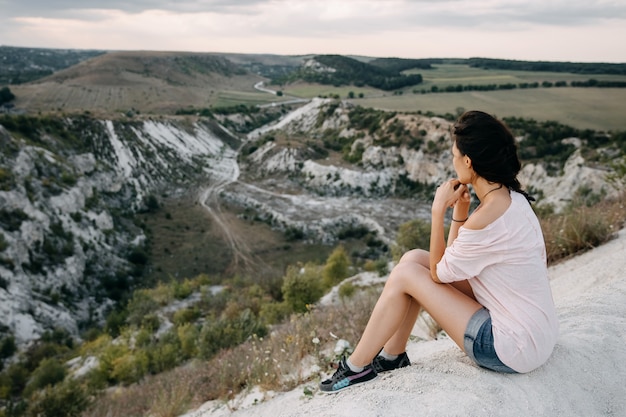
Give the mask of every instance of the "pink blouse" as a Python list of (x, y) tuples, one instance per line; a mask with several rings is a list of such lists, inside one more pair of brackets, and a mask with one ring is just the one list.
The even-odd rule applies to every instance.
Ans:
[(491, 315), (495, 350), (503, 363), (520, 373), (528, 372), (540, 366), (549, 358), (558, 337), (558, 321), (547, 274), (545, 244), (539, 222), (530, 205), (522, 194), (511, 191), (511, 204), (504, 214), (483, 229), (474, 230), (461, 227), (456, 239), (446, 250), (442, 259), (437, 265), (437, 275), (442, 282), (468, 280), (478, 302), (488, 309)]

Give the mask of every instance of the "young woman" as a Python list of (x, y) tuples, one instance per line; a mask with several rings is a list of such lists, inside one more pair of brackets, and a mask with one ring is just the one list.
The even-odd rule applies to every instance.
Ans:
[[(517, 175), (521, 168), (514, 137), (507, 127), (495, 118), (481, 111), (469, 111), (462, 115), (454, 125), (452, 154), (457, 177), (439, 185), (433, 201), (430, 251), (413, 250), (406, 253), (392, 271), (367, 325), (361, 339), (350, 357), (341, 361), (335, 375), (319, 384), (322, 391), (333, 392), (373, 379), (379, 373), (411, 364), (404, 349), (421, 307), (425, 309), (468, 356), (480, 366), (494, 371), (510, 373), (526, 373), (542, 365), (551, 354), (558, 335), (558, 321), (548, 280), (544, 239), (539, 223), (530, 205), (531, 198), (521, 188)], [(448, 208), (453, 208), (452, 219), (446, 245), (444, 229), (444, 217)], [(469, 216), (470, 200), (469, 184), (481, 202)]]

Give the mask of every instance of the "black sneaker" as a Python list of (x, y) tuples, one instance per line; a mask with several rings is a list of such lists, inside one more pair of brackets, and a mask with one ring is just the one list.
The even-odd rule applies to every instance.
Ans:
[(320, 390), (329, 393), (333, 393), (345, 388), (361, 383), (369, 381), (377, 377), (377, 374), (371, 365), (367, 365), (361, 372), (353, 372), (346, 363), (346, 359), (344, 358), (338, 363), (338, 368), (331, 378), (320, 383)]
[(408, 355), (404, 352), (397, 357), (397, 358), (393, 360), (389, 360), (379, 355), (374, 358), (371, 365), (377, 373), (389, 371), (411, 365)]

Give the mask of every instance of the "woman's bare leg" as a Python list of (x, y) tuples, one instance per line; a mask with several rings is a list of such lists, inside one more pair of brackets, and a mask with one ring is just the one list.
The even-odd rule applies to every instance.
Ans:
[[(421, 308), (419, 304), (413, 299), (411, 299), (411, 305), (407, 310), (401, 325), (389, 340), (384, 345), (385, 351), (390, 354), (398, 355), (405, 352), (407, 342), (413, 329)], [(429, 268), (429, 254), (426, 250), (417, 249), (406, 252), (399, 261), (399, 263), (408, 262), (412, 262), (427, 268)]]
[(411, 302), (409, 307), (399, 328), (383, 346), (386, 352), (393, 355), (398, 355), (405, 352), (407, 343), (421, 309), (420, 305), (411, 297)]
[(364, 366), (369, 364), (382, 347), (394, 337), (393, 344), (389, 349), (396, 348), (403, 338), (406, 346), (408, 324), (412, 319), (411, 328), (415, 320), (415, 309), (424, 308), (438, 323), (456, 343), (462, 350), (465, 329), (472, 315), (482, 306), (471, 296), (449, 284), (439, 284), (432, 281), (429, 269), (418, 262), (407, 261), (398, 263), (391, 273), (380, 297), (373, 311), (365, 330), (350, 359), (352, 363), (358, 366)]
[[(407, 343), (421, 309), (420, 305), (413, 299), (411, 305), (407, 311), (402, 323), (394, 335), (385, 343), (384, 348), (387, 353), (397, 355), (405, 352)], [(429, 252), (421, 249), (415, 249), (405, 253), (398, 263), (409, 262), (416, 263), (428, 269), (429, 267)], [(475, 299), (472, 289), (467, 281), (461, 281), (450, 284), (470, 297)]]

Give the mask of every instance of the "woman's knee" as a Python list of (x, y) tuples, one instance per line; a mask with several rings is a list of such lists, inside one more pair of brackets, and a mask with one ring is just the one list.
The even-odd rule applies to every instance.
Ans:
[(410, 262), (417, 263), (423, 266), (428, 266), (430, 261), (429, 258), (429, 252), (422, 249), (414, 249), (408, 251), (404, 253), (399, 262), (400, 263), (406, 262)]
[(407, 293), (409, 292), (409, 288), (415, 285), (419, 285), (419, 282), (426, 279), (430, 280), (430, 272), (426, 267), (416, 262), (403, 262), (397, 264), (393, 269), (387, 280), (385, 286)]

